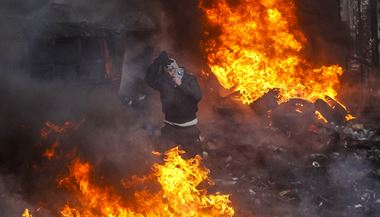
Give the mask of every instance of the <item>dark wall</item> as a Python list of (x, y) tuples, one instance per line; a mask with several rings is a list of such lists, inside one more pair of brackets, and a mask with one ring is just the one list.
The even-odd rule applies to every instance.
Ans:
[(316, 1), (296, 0), (298, 22), (308, 39), (308, 44), (306, 51), (307, 56), (315, 61), (325, 64), (334, 64), (338, 63), (341, 65), (345, 65), (346, 57), (349, 53), (350, 47), (350, 41), (349, 28), (341, 21), (340, 14), (340, 4), (339, 0), (320, 0)]

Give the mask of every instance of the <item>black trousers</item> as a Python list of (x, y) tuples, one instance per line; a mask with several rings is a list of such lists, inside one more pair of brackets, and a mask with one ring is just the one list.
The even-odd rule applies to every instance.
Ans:
[(200, 139), (200, 133), (199, 129), (195, 126), (185, 127), (181, 127), (173, 126), (168, 124), (164, 124), (166, 125), (161, 129), (161, 141), (158, 148), (160, 152), (164, 152), (174, 147), (179, 146), (181, 149), (186, 151), (185, 157), (188, 158), (194, 157), (196, 155), (202, 155), (202, 149)]

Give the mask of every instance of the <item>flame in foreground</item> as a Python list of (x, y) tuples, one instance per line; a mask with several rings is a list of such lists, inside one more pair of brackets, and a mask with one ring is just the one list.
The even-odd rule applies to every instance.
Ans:
[(29, 210), (30, 209), (25, 209), (22, 215), (22, 217), (34, 217), (30, 214)]
[(165, 163), (161, 165), (156, 163), (152, 168), (153, 172), (151, 176), (141, 178), (139, 183), (134, 184), (152, 184), (147, 182), (157, 181), (162, 187), (156, 191), (150, 190), (146, 187), (141, 191), (135, 193), (133, 202), (127, 202), (111, 188), (97, 186), (90, 179), (91, 168), (90, 164), (75, 160), (70, 167), (70, 175), (60, 181), (60, 185), (76, 191), (76, 200), (71, 203), (67, 203), (63, 208), (60, 213), (62, 217), (101, 217), (105, 216), (112, 217), (177, 217), (181, 216), (186, 217), (201, 217), (234, 216), (234, 211), (230, 204), (229, 196), (217, 194), (213, 195), (208, 195), (206, 190), (198, 190), (197, 187), (200, 183), (208, 180), (209, 171), (200, 165), (201, 158), (199, 156), (185, 161), (181, 156), (184, 152), (175, 147), (166, 153)]
[(218, 0), (210, 7), (206, 7), (203, 0), (200, 6), (204, 11), (209, 24), (220, 28), (221, 33), (218, 37), (204, 41), (203, 45), (209, 66), (223, 87), (239, 91), (240, 95), (239, 100), (248, 105), (272, 89), (278, 89), (280, 93), (279, 102), (284, 102), (292, 98), (302, 98), (311, 101), (328, 96), (335, 99), (339, 85), (339, 79), (343, 72), (339, 65), (315, 67), (301, 56), (301, 51), (306, 43), (306, 39), (302, 32), (298, 29), (295, 14), (295, 5), (293, 0), (240, 0), (238, 5), (232, 6), (225, 0)]

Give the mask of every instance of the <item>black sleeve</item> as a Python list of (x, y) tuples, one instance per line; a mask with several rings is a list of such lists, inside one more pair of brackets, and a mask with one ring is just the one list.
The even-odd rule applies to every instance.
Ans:
[(195, 77), (191, 76), (190, 76), (187, 78), (182, 80), (182, 84), (179, 87), (184, 93), (193, 97), (196, 101), (200, 101), (202, 97), (201, 91), (198, 83)]
[(145, 80), (149, 86), (156, 90), (159, 90), (160, 88), (160, 80), (159, 82), (160, 75), (159, 73), (161, 65), (158, 61), (154, 61), (149, 67), (145, 76)]
[(145, 80), (148, 84), (151, 87), (156, 90), (160, 90), (160, 76), (161, 78), (160, 71), (160, 67), (167, 63), (169, 61), (169, 57), (166, 51), (162, 51), (159, 55), (149, 67), (147, 72), (145, 76)]

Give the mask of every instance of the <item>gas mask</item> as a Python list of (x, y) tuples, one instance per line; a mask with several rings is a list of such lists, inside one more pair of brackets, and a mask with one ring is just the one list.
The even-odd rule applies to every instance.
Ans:
[(184, 69), (182, 68), (176, 68), (175, 70), (177, 71), (175, 72), (177, 77), (181, 79), (181, 81), (184, 75)]
[(173, 73), (172, 70), (175, 70), (174, 75), (171, 76), (175, 76), (181, 79), (184, 75), (184, 69), (179, 67), (175, 60), (176, 59), (170, 58), (168, 62), (165, 66), (164, 68), (166, 72), (170, 73), (169, 74)]

